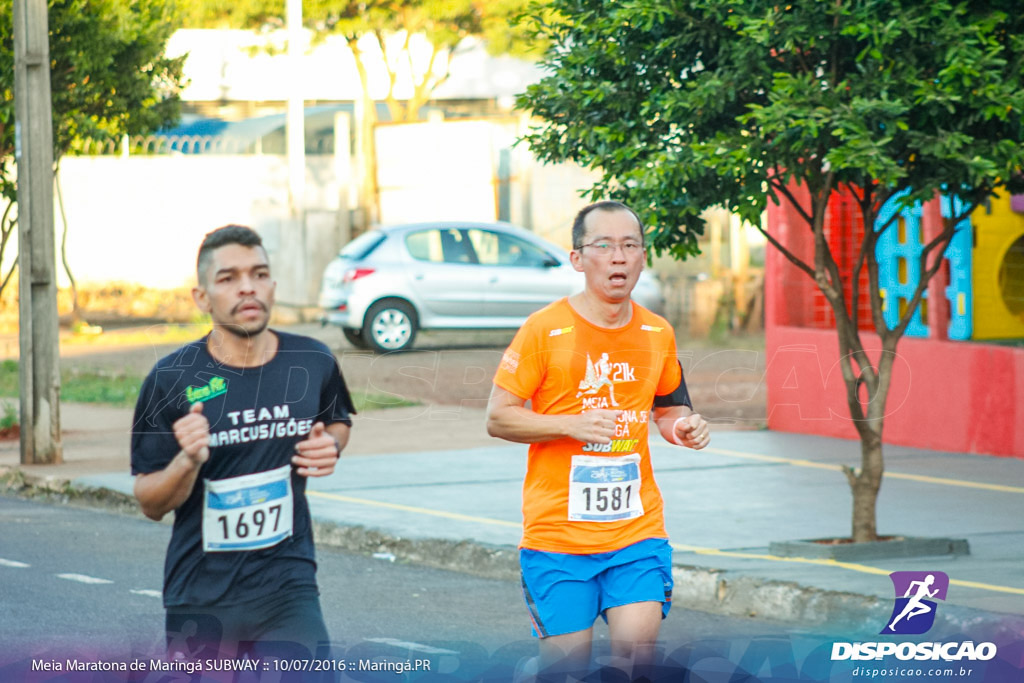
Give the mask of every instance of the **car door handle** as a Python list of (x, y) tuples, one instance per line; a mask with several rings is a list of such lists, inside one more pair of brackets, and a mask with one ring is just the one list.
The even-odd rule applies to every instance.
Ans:
[(422, 273), (418, 273), (414, 274), (414, 279), (419, 280), (423, 280), (424, 278), (424, 274)]

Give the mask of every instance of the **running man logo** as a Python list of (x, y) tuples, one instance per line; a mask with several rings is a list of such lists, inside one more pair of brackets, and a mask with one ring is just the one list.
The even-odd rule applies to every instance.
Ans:
[[(604, 387), (608, 387), (609, 399), (613, 408), (619, 405), (615, 397), (614, 384), (622, 382), (631, 382), (636, 381), (634, 369), (627, 363), (611, 363), (608, 353), (602, 353), (597, 362), (593, 361), (588, 352), (587, 357), (587, 365), (584, 379), (579, 382), (576, 398), (595, 395)], [(607, 400), (589, 399), (584, 398), (584, 409), (607, 408)]]
[(186, 390), (186, 397), (190, 404), (194, 404), (198, 402), (204, 402), (215, 397), (226, 393), (226, 388), (227, 380), (221, 377), (214, 376), (206, 386), (198, 387), (189, 386)]
[(948, 575), (939, 571), (918, 572), (910, 571), (897, 571), (890, 574), (895, 590), (895, 605), (887, 625), (880, 634), (924, 634), (933, 626), (937, 604), (934, 599), (945, 601), (949, 583)]

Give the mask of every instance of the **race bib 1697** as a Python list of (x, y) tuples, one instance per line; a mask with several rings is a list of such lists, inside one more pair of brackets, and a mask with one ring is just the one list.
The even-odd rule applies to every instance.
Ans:
[(205, 552), (245, 551), (271, 547), (292, 535), (293, 521), (293, 495), (291, 485), (291, 464), (269, 471), (220, 480), (204, 482), (203, 547)]

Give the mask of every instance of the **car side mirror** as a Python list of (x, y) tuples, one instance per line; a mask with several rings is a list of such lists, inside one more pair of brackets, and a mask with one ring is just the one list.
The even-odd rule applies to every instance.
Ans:
[(560, 261), (554, 257), (549, 255), (545, 259), (542, 263), (543, 268), (550, 268), (557, 267), (561, 265)]

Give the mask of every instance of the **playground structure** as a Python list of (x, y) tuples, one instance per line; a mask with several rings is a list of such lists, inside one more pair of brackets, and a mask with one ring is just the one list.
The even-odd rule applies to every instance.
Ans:
[[(996, 197), (958, 224), (941, 269), (931, 282), (897, 349), (898, 356), (886, 407), (885, 442), (907, 446), (994, 455), (1024, 457), (1024, 197)], [(833, 311), (813, 281), (773, 248), (766, 253), (765, 302), (768, 426), (775, 430), (858, 438), (846, 403)], [(876, 252), (885, 323), (893, 328), (920, 281), (920, 255), (924, 245), (942, 230), (942, 216), (950, 216), (950, 200), (944, 197), (910, 207), (901, 207), (895, 198), (881, 208), (876, 229), (898, 214), (879, 240)], [(850, 195), (837, 193), (830, 201), (824, 231), (844, 282), (848, 306), (853, 292), (852, 274), (864, 232), (859, 209)], [(769, 204), (768, 228), (788, 249), (808, 263), (813, 263), (813, 235), (793, 206)], [(882, 348), (871, 315), (866, 266), (858, 282), (857, 326), (868, 354), (876, 361)], [(805, 188), (793, 187), (794, 196), (805, 206), (811, 205)]]

